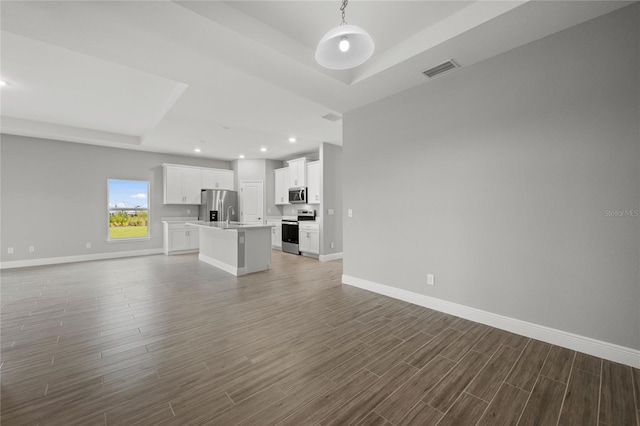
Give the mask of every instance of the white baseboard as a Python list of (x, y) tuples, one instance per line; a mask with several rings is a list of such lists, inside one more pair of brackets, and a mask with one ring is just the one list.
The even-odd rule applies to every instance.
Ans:
[(85, 255), (81, 255), (60, 257), (32, 259), (16, 261), (0, 262), (0, 269), (5, 269), (25, 267), (58, 264), (78, 262), (110, 259), (128, 257), (162, 254), (164, 249), (158, 248), (156, 249), (151, 249), (128, 251), (105, 253), (100, 253)]
[(222, 270), (231, 274), (235, 276), (241, 276), (247, 274), (246, 268), (238, 268), (227, 264), (220, 261), (209, 256), (203, 255), (201, 252), (199, 255), (199, 260), (200, 260)]
[(560, 330), (512, 318), (420, 294), (347, 275), (342, 275), (342, 283), (353, 286), (407, 302), (456, 316), (535, 339), (637, 368), (640, 368), (640, 350), (630, 348), (602, 341)]
[(340, 253), (334, 253), (326, 255), (320, 255), (319, 257), (319, 261), (326, 262), (324, 261), (329, 261), (341, 259), (343, 258), (343, 252), (338, 252)]

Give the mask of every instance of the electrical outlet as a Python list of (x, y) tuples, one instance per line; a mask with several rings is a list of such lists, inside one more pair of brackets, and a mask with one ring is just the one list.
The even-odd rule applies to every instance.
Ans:
[(29, 246), (28, 249), (29, 252), (31, 253), (35, 252), (35, 246)]
[(8, 254), (14, 254), (14, 248), (12, 247), (8, 247)]
[(86, 245), (86, 249), (90, 249), (91, 247), (91, 242), (87, 242)]
[(335, 243), (333, 242), (330, 243), (330, 248), (335, 248)]
[(190, 214), (191, 212), (191, 210), (189, 209), (187, 209), (187, 214)]
[(435, 284), (435, 278), (433, 274), (427, 274), (427, 284), (431, 286), (434, 286)]
[(349, 218), (353, 217), (353, 213), (352, 209), (348, 209), (348, 217), (351, 217)]
[(334, 215), (334, 209), (328, 209), (327, 214), (330, 215)]

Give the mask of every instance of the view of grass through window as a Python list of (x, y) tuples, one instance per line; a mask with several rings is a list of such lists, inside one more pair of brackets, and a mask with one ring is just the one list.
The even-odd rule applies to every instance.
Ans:
[(149, 236), (148, 223), (149, 209), (148, 205), (149, 195), (149, 181), (135, 181), (110, 179), (108, 182), (108, 201), (109, 223), (109, 239), (145, 238)]

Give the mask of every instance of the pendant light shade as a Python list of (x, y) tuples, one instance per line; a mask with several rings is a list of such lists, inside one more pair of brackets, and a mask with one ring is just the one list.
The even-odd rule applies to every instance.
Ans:
[(355, 67), (367, 61), (373, 54), (375, 46), (373, 39), (366, 31), (356, 26), (347, 24), (345, 17), (346, 8), (348, 4), (348, 0), (342, 0), (342, 5), (340, 8), (342, 16), (342, 21), (341, 25), (329, 31), (320, 41), (316, 49), (315, 58), (318, 63), (326, 68), (337, 70), (342, 70)]
[(374, 42), (370, 35), (362, 29), (356, 26), (345, 24), (332, 29), (320, 40), (315, 54), (315, 58), (318, 63), (323, 66), (330, 69), (341, 70), (355, 67), (367, 61), (373, 54), (375, 46)]

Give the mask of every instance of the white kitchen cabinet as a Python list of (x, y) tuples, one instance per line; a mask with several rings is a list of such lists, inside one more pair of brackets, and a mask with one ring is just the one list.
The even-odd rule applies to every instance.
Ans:
[(308, 163), (307, 168), (308, 194), (308, 204), (320, 204), (320, 193), (321, 171), (321, 165), (320, 161), (316, 161)]
[(234, 174), (233, 170), (209, 169), (201, 169), (201, 189), (217, 189), (234, 190)]
[(302, 158), (288, 161), (290, 174), (290, 187), (306, 187), (306, 158)]
[(267, 219), (267, 225), (275, 225), (271, 229), (271, 235), (272, 247), (280, 249), (282, 248), (282, 225), (280, 220), (271, 220)]
[(309, 224), (299, 223), (299, 248), (300, 252), (310, 254), (319, 254), (319, 226), (317, 223)]
[(184, 222), (180, 223), (163, 222), (163, 250), (166, 255), (199, 251), (199, 230), (195, 227), (186, 226)]
[(201, 170), (198, 168), (186, 167), (171, 165), (164, 165), (164, 204), (200, 204), (201, 180)]
[(289, 204), (288, 199), (288, 191), (290, 187), (290, 181), (289, 168), (275, 169), (275, 205), (285, 205)]

